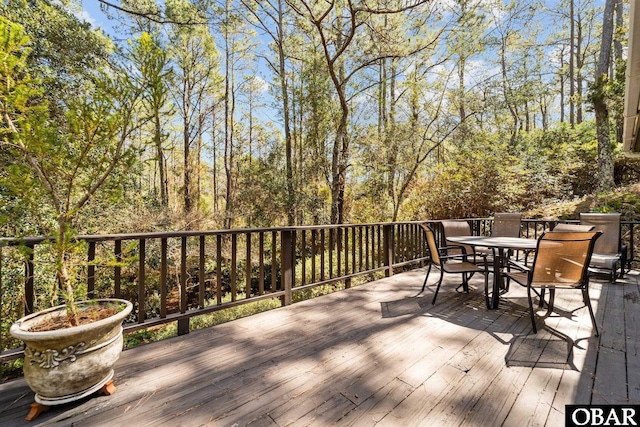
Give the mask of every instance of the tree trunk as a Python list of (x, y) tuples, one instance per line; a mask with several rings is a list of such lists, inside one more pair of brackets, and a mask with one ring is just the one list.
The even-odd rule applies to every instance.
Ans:
[(599, 57), (596, 69), (596, 76), (592, 96), (596, 121), (596, 125), (598, 141), (598, 191), (602, 192), (612, 190), (614, 186), (614, 172), (610, 139), (610, 131), (609, 114), (605, 97), (605, 87), (607, 80), (612, 47), (613, 29), (613, 17), (616, 0), (606, 0), (605, 9), (603, 16), (602, 38)]
[(575, 48), (574, 44), (575, 38), (574, 4), (574, 0), (570, 0), (570, 21), (569, 64), (569, 116), (571, 128), (575, 128), (574, 94), (575, 96), (575, 76), (574, 63)]
[(156, 111), (154, 119), (155, 130), (154, 131), (154, 141), (156, 149), (156, 160), (158, 167), (160, 178), (159, 176), (160, 186), (160, 205), (166, 208), (168, 205), (168, 199), (165, 164), (164, 159), (164, 153), (162, 147), (162, 133), (160, 119), (160, 114)]
[[(192, 210), (191, 179), (191, 170), (190, 159), (191, 155), (190, 150), (190, 133), (191, 131), (187, 113), (183, 118), (183, 124), (184, 128), (183, 133), (183, 169), (184, 167), (183, 174), (184, 183), (183, 191), (184, 211), (185, 215), (190, 214)], [(186, 107), (183, 111), (188, 112), (190, 108)], [(185, 104), (188, 101), (184, 100)]]
[(582, 44), (583, 40), (582, 31), (582, 18), (580, 13), (578, 16), (578, 22), (575, 47), (576, 49), (575, 53), (576, 57), (576, 77), (575, 75), (576, 98), (578, 101), (576, 105), (576, 110), (575, 123), (578, 124), (582, 123), (583, 119), (583, 77), (584, 59), (582, 53)]
[(284, 123), (285, 137), (286, 170), (287, 182), (287, 217), (288, 225), (294, 225), (295, 219), (295, 210), (296, 204), (294, 187), (292, 155), (293, 149), (290, 120), (288, 84), (286, 74), (284, 44), (283, 1), (278, 2), (278, 34), (279, 40), (275, 41), (278, 48), (279, 70), (279, 76), (280, 80)]

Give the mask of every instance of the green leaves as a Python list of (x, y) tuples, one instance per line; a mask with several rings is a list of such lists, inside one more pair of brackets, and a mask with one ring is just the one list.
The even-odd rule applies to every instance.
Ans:
[(12, 22), (0, 15), (0, 137), (8, 144), (21, 130), (28, 116), (42, 110), (42, 107), (33, 104), (32, 100), (42, 94), (41, 89), (37, 86), (39, 82), (31, 77), (27, 68), (27, 59), (30, 51), (28, 47), (29, 39), (21, 25)]

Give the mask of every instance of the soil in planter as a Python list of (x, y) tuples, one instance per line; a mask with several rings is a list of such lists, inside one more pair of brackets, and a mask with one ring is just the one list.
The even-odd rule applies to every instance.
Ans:
[[(88, 324), (111, 316), (117, 313), (117, 307), (109, 305), (111, 306), (91, 306), (81, 310), (78, 314), (78, 326)], [(70, 319), (66, 312), (60, 312), (59, 314), (50, 316), (50, 318), (35, 325), (28, 330), (31, 332), (39, 332), (63, 329), (73, 326)]]

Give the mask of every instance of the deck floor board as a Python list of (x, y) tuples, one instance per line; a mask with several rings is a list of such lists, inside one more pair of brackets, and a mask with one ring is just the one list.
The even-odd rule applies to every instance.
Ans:
[(538, 334), (532, 334), (524, 289), (514, 284), (502, 297), (498, 310), (487, 310), (484, 305), (482, 278), (472, 277), (470, 294), (456, 292), (456, 276), (447, 276), (435, 305), (430, 304), (436, 277), (431, 277), (426, 292), (418, 295), (426, 269), (418, 269), (342, 291), (163, 341), (124, 351), (118, 362), (115, 377), (117, 392), (111, 396), (96, 396), (51, 409), (31, 422), (23, 421), (34, 396), (22, 378), (0, 384), (0, 425), (23, 426), (119, 425), (144, 426), (328, 426), (484, 426), (563, 425), (565, 405), (597, 403), (640, 404), (640, 328), (640, 273), (632, 272), (615, 284), (606, 283), (606, 277), (593, 277), (592, 299), (601, 336), (596, 338), (579, 292), (558, 290), (554, 315), (543, 318), (544, 310), (538, 311)]

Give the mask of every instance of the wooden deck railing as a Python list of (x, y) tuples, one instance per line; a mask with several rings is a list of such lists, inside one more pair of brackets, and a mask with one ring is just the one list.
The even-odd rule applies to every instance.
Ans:
[[(129, 299), (134, 305), (134, 310), (124, 326), (128, 332), (176, 321), (178, 334), (188, 334), (192, 317), (270, 298), (278, 298), (283, 306), (291, 304), (296, 293), (322, 285), (340, 283), (349, 288), (354, 278), (377, 274), (392, 275), (397, 269), (421, 267), (429, 257), (419, 221), (389, 223), (353, 224), (274, 228), (79, 236), (78, 240), (84, 243), (85, 252), (78, 272), (82, 295), (91, 298), (115, 297)], [(34, 237), (21, 239), (0, 238), (0, 312), (2, 319), (0, 331), (0, 362), (22, 356), (21, 344), (8, 335), (9, 326), (19, 318), (49, 305), (50, 284), (53, 280), (53, 266), (47, 239)], [(523, 236), (533, 238), (552, 228), (559, 221), (547, 220), (523, 220)], [(638, 229), (636, 222), (623, 222), (622, 237), (629, 248), (629, 267), (634, 259), (634, 236)], [(490, 234), (492, 223), (490, 218), (469, 219), (474, 234)], [(438, 221), (429, 221), (441, 240), (441, 229)]]
[[(78, 240), (84, 242), (86, 257), (80, 268), (82, 294), (89, 298), (115, 297), (129, 299), (135, 307), (125, 326), (126, 332), (177, 321), (178, 334), (189, 333), (189, 318), (268, 298), (279, 298), (281, 305), (291, 304), (295, 293), (318, 286), (341, 282), (349, 288), (354, 277), (376, 274), (390, 275), (399, 268), (414, 268), (424, 263), (428, 255), (419, 222), (353, 224), (275, 228), (79, 236)], [(10, 347), (20, 345), (9, 336), (8, 328), (17, 318), (48, 306), (48, 290), (53, 280), (53, 268), (47, 240), (43, 238), (0, 239), (0, 309), (3, 319), (0, 337), (0, 361), (22, 356), (21, 349)]]

